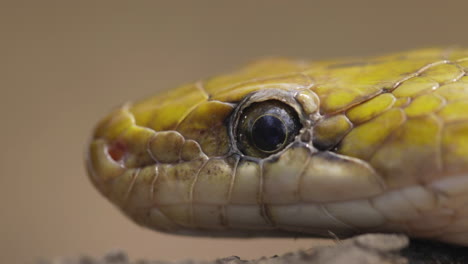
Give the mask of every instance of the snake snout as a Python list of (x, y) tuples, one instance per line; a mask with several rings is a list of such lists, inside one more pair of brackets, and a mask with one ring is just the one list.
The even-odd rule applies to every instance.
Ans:
[[(135, 124), (133, 115), (127, 111), (128, 107), (126, 105), (117, 109), (99, 122), (94, 131), (87, 153), (87, 167), (90, 178), (102, 193), (106, 194), (111, 187), (111, 182), (130, 169), (138, 167), (143, 163), (155, 162), (149, 157), (142, 158), (145, 148), (142, 144), (149, 134), (155, 134), (150, 131), (142, 131)], [(144, 140), (134, 140), (141, 137)]]

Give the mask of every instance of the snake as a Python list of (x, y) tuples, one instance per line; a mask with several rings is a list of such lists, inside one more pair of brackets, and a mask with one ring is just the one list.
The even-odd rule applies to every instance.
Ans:
[(121, 104), (99, 121), (92, 134), (86, 154), (86, 165), (89, 177), (99, 192), (137, 224), (157, 231), (184, 235), (222, 237), (275, 237), (280, 236), (347, 237), (364, 233), (401, 233), (412, 237), (468, 246), (468, 49), (460, 47), (429, 47), (369, 57), (352, 57), (317, 61), (280, 57), (271, 57), (258, 60), (234, 71), (186, 84), (143, 99)]

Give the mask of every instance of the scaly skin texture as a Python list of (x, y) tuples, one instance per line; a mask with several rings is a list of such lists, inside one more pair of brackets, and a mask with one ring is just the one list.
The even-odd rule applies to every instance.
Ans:
[[(299, 234), (325, 236), (332, 234), (344, 236), (367, 232), (396, 232), (468, 246), (468, 50), (455, 48), (440, 49), (432, 48), (393, 54), (379, 57), (311, 62), (286, 59), (268, 59), (254, 63), (239, 71), (186, 85), (138, 102), (125, 104), (102, 120), (95, 130), (89, 149), (87, 163), (90, 178), (101, 193), (139, 224), (165, 232), (216, 236), (275, 235)], [(282, 101), (297, 112), (303, 128), (292, 142), (279, 152), (266, 157), (251, 157), (238, 149), (236, 125), (244, 108), (253, 103), (266, 100)]]

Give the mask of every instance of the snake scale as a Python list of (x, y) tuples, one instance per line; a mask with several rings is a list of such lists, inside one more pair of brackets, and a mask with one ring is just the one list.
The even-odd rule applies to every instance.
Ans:
[(426, 48), (367, 58), (351, 58), (322, 61), (310, 61), (281, 58), (263, 59), (231, 73), (184, 85), (140, 101), (123, 104), (99, 122), (95, 129), (88, 149), (86, 161), (90, 179), (100, 192), (138, 224), (160, 231), (180, 234), (218, 236), (282, 236), (286, 235), (345, 236), (370, 232), (398, 232), (412, 236), (468, 246), (468, 48)]

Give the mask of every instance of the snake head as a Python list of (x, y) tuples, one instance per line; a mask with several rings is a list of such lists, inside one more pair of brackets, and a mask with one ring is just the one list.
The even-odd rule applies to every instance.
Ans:
[(88, 152), (87, 163), (90, 178), (100, 192), (139, 224), (158, 230), (175, 233), (217, 236), (268, 235), (301, 234), (327, 236), (331, 233), (345, 236), (366, 232), (403, 232), (413, 236), (430, 238), (468, 245), (468, 110), (468, 51), (461, 49), (426, 49), (372, 58), (336, 60), (311, 63), (286, 59), (268, 59), (250, 65), (239, 71), (190, 84), (137, 102), (124, 104), (99, 123), (94, 132)]

